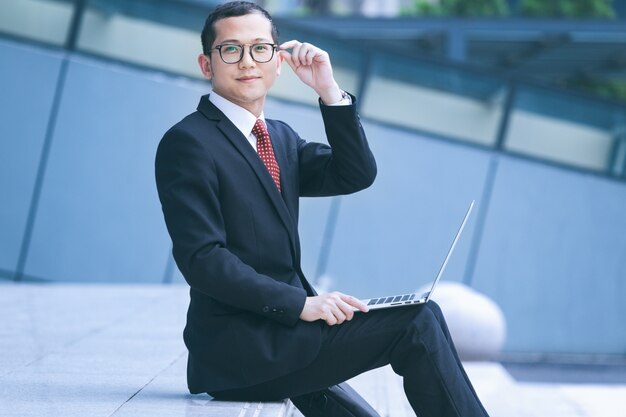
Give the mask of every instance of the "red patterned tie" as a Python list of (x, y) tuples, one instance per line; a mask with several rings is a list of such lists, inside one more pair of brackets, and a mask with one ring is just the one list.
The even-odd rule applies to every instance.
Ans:
[(280, 179), (280, 169), (276, 160), (272, 145), (270, 139), (270, 137), (265, 124), (261, 119), (257, 119), (252, 131), (257, 139), (257, 151), (263, 163), (264, 163), (273, 179), (279, 191), (281, 190)]

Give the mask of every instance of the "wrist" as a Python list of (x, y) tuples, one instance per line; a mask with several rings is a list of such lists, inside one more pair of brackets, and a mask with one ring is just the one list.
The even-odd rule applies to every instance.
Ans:
[(341, 90), (342, 96), (341, 100), (337, 102), (332, 103), (328, 104), (324, 104), (324, 105), (329, 107), (346, 106), (352, 105), (353, 103), (351, 95), (346, 92), (343, 90)]
[(327, 90), (318, 92), (323, 104), (328, 105), (332, 105), (337, 103), (344, 99), (345, 92), (339, 88), (337, 84)]

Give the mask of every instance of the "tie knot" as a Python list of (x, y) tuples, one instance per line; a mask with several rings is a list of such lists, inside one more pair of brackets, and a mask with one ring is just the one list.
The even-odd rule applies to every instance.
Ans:
[(265, 124), (262, 119), (257, 119), (254, 126), (252, 130), (252, 132), (258, 140), (264, 139), (268, 139), (269, 135)]

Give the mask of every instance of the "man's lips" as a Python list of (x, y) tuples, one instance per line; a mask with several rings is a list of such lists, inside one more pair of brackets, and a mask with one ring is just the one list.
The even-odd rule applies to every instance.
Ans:
[(238, 81), (245, 82), (252, 82), (260, 78), (261, 77), (255, 76), (251, 76), (244, 76), (237, 78)]

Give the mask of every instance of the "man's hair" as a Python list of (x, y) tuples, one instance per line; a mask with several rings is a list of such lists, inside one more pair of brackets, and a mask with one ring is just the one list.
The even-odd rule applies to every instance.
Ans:
[(260, 14), (268, 19), (271, 24), (271, 32), (274, 43), (277, 43), (279, 34), (270, 14), (260, 6), (254, 3), (245, 1), (234, 1), (219, 5), (210, 13), (205, 22), (201, 35), (202, 48), (205, 55), (209, 55), (211, 49), (216, 37), (215, 28), (215, 23), (220, 20), (225, 18), (242, 16), (255, 13)]

